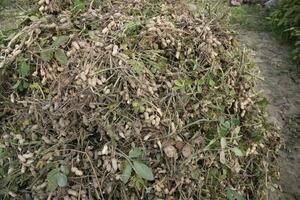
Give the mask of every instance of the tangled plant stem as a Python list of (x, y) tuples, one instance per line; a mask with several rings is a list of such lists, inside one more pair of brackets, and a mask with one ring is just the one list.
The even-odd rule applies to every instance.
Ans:
[[(212, 9), (217, 9), (222, 4), (216, 4), (199, 13), (189, 10), (190, 4), (182, 2), (175, 5), (161, 1), (103, 1), (100, 7), (96, 7), (96, 0), (87, 5), (80, 1), (43, 1), (39, 2), (41, 17), (28, 22), (7, 44), (1, 51), (3, 58), (2, 67), (9, 73), (15, 69), (23, 73), (13, 77), (8, 88), (10, 99), (6, 98), (6, 106), (3, 110), (5, 114), (1, 119), (1, 132), (0, 149), (11, 152), (0, 158), (0, 163), (3, 170), (1, 188), (9, 188), (0, 192), (3, 197), (28, 195), (37, 199), (44, 199), (50, 196), (55, 197), (90, 199), (125, 198), (142, 199), (162, 198), (177, 199), (210, 199), (227, 198), (231, 195), (249, 198), (264, 196), (266, 182), (271, 184), (272, 180), (266, 170), (264, 162), (275, 150), (277, 142), (276, 134), (270, 131), (264, 124), (258, 97), (254, 91), (255, 79), (252, 72), (253, 66), (247, 58), (246, 54), (239, 49), (231, 33), (222, 26), (222, 16), (213, 15)], [(48, 180), (47, 174), (63, 167), (71, 169), (67, 185), (55, 173), (55, 179)], [(57, 185), (62, 187), (50, 193), (44, 186), (54, 181), (61, 181)], [(13, 161), (14, 167), (3, 163), (8, 160)], [(9, 178), (12, 172), (17, 174), (15, 179)], [(271, 153), (267, 155), (264, 148), (269, 148)], [(29, 61), (20, 63), (19, 57)], [(65, 174), (57, 170), (58, 174), (64, 178)], [(135, 173), (126, 166), (127, 161)], [(15, 84), (18, 80), (23, 80), (22, 84)], [(132, 157), (134, 151), (139, 156)], [(27, 159), (29, 153), (34, 156)], [(26, 188), (26, 195), (21, 188)], [(141, 153), (136, 149), (142, 149)]]

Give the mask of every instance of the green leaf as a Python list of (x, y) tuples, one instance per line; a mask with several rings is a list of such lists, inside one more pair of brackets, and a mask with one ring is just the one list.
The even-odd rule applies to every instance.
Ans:
[(215, 86), (215, 82), (211, 79), (209, 79), (209, 84), (212, 88), (213, 87)]
[(41, 59), (46, 62), (49, 62), (53, 57), (54, 50), (50, 49), (45, 49), (47, 50), (42, 50), (40, 53)]
[(139, 61), (134, 60), (130, 60), (127, 62), (131, 65), (134, 72), (140, 75), (144, 72), (145, 67), (144, 63)]
[(175, 80), (174, 83), (177, 87), (183, 87), (184, 85), (184, 81), (179, 80)]
[(197, 168), (193, 170), (193, 172), (192, 170), (190, 174), (192, 179), (197, 180), (199, 180), (201, 176), (201, 170)]
[(143, 150), (140, 148), (132, 148), (134, 149), (130, 150), (129, 155), (130, 158), (137, 158), (142, 156), (143, 154)]
[(60, 168), (60, 170), (63, 174), (68, 175), (69, 173), (69, 168), (66, 166), (62, 165)]
[(22, 81), (22, 85), (23, 89), (27, 89), (29, 87), (29, 83), (26, 81)]
[(151, 168), (150, 168), (146, 165), (138, 161), (134, 161), (133, 164), (134, 170), (138, 176), (139, 176), (145, 179), (145, 180), (149, 180), (150, 181), (154, 180), (154, 176)]
[(145, 185), (145, 180), (139, 176), (138, 175), (134, 175), (131, 179), (131, 182), (130, 182), (133, 186), (135, 188), (138, 190), (141, 190)]
[[(67, 42), (69, 38), (69, 36), (67, 36), (61, 35), (63, 36), (58, 36), (55, 40), (53, 44), (52, 44), (50, 49), (46, 49), (41, 51), (40, 54), (41, 57), (43, 61), (48, 62), (53, 58), (53, 55), (55, 51), (55, 57), (57, 53), (56, 54), (57, 50), (55, 49), (59, 48), (59, 47)], [(61, 59), (66, 59), (64, 58), (63, 58)]]
[(236, 191), (230, 189), (226, 189), (226, 196), (228, 200), (245, 200), (245, 198), (240, 194)]
[(231, 150), (234, 152), (236, 156), (240, 157), (244, 156), (244, 154), (239, 148), (235, 147)]
[(139, 31), (142, 27), (140, 22), (135, 20), (136, 21), (131, 21), (125, 24), (124, 25), (124, 33), (129, 36), (132, 36), (138, 34)]
[(127, 161), (126, 160), (125, 165), (123, 172), (121, 176), (121, 179), (124, 184), (126, 184), (131, 176), (132, 170), (132, 168), (129, 162)]
[(212, 139), (209, 143), (204, 149), (204, 151), (205, 151), (209, 150), (212, 145), (217, 141), (216, 139)]
[(47, 179), (51, 179), (55, 174), (59, 173), (60, 170), (56, 168), (56, 169), (51, 170), (48, 174), (47, 177)]
[(62, 49), (57, 49), (55, 53), (55, 57), (61, 65), (67, 65), (68, 61), (68, 59), (65, 53)]
[(33, 90), (40, 90), (41, 88), (41, 86), (36, 82), (34, 83), (32, 83), (29, 87)]
[(2, 148), (0, 148), (0, 159), (4, 157), (5, 153), (4, 149)]
[(132, 106), (135, 108), (141, 107), (139, 106), (141, 105), (139, 101), (134, 101), (133, 103), (132, 101)]
[(33, 22), (40, 20), (39, 19), (39, 17), (35, 16), (29, 16), (29, 19)]
[(52, 192), (56, 190), (58, 186), (56, 179), (56, 175), (59, 173), (59, 169), (54, 169), (52, 170), (48, 173), (47, 178), (48, 183), (47, 188), (48, 191)]
[(200, 67), (199, 63), (195, 60), (192, 60), (193, 66), (193, 70), (195, 70), (199, 68)]
[(67, 180), (67, 176), (61, 172), (59, 168), (57, 168), (52, 170), (48, 173), (47, 178), (48, 183), (47, 190), (51, 192), (52, 192), (56, 190), (58, 186), (60, 187), (64, 187), (66, 186), (68, 181)]
[(229, 131), (231, 127), (231, 125), (230, 121), (224, 121), (226, 122), (221, 122), (219, 127), (218, 128), (218, 132), (220, 136), (226, 136)]
[(61, 187), (65, 187), (66, 186), (68, 182), (67, 180), (67, 176), (64, 174), (60, 172), (56, 174), (55, 177), (57, 185)]
[(62, 36), (58, 36), (55, 40), (51, 47), (56, 49), (56, 48), (60, 47), (60, 46), (65, 44), (69, 39), (69, 36), (61, 35)]
[(21, 85), (21, 80), (17, 80), (17, 82), (13, 85), (13, 89), (16, 89), (20, 87)]
[(19, 64), (18, 72), (21, 77), (25, 77), (29, 75), (30, 67), (26, 60), (24, 59), (23, 58)]
[(82, 0), (75, 0), (74, 3), (74, 10), (76, 11), (80, 11), (84, 9), (85, 7), (85, 6)]
[(48, 182), (47, 189), (49, 192), (53, 192), (57, 189), (58, 185), (59, 184), (57, 184), (55, 179), (49, 179)]

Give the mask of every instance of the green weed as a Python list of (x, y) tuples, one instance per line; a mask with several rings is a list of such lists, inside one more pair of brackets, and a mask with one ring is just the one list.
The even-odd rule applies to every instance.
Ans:
[(296, 0), (285, 0), (287, 1), (282, 1), (280, 5), (270, 13), (269, 19), (272, 24), (273, 29), (275, 33), (276, 33), (283, 39), (290, 42), (292, 44), (293, 48), (292, 52), (293, 58), (296, 62), (300, 62), (300, 1)]
[(245, 29), (255, 31), (266, 31), (270, 29), (270, 26), (267, 19), (267, 14), (265, 10), (263, 9), (261, 5), (247, 5), (243, 6), (237, 7), (232, 7), (231, 10), (230, 17), (229, 15), (229, 20), (232, 25), (236, 25), (241, 26)]

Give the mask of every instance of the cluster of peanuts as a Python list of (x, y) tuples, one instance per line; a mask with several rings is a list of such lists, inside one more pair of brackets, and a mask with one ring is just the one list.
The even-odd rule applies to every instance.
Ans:
[[(168, 29), (175, 29), (175, 25), (164, 17), (155, 17), (149, 21), (146, 26), (148, 28), (148, 32), (151, 33), (155, 33), (159, 36), (160, 40), (160, 44), (161, 43), (163, 48), (174, 47), (176, 47), (176, 51), (175, 56), (177, 59), (180, 59), (180, 56), (183, 50), (183, 46), (181, 42), (176, 40), (172, 35), (173, 34), (168, 33)], [(179, 36), (183, 36), (183, 33), (179, 32)], [(191, 51), (191, 50), (192, 49), (188, 50)], [(191, 52), (187, 53), (190, 54), (190, 53)]]
[[(41, 24), (37, 23), (29, 27), (26, 27), (21, 31), (17, 34), (14, 35), (14, 36), (10, 41), (5, 47), (0, 49), (0, 59), (1, 57), (0, 65), (0, 69), (4, 67), (5, 64), (10, 64), (15, 61), (18, 56), (23, 52), (24, 48), (31, 46), (31, 45), (38, 37), (41, 32), (40, 25)], [(18, 41), (20, 37), (24, 37), (22, 41)]]
[(68, 195), (64, 196), (63, 199), (66, 200), (78, 200), (76, 199), (88, 200), (88, 195), (86, 190), (82, 190), (81, 188), (77, 189), (68, 189), (67, 192)]
[[(88, 70), (86, 70), (82, 72), (75, 77), (75, 81), (76, 85), (84, 87), (88, 86), (93, 88), (97, 86), (102, 86), (106, 84), (107, 80), (105, 77), (106, 76), (96, 76), (91, 70), (91, 72)], [(110, 92), (108, 88), (104, 88), (104, 94), (109, 94)]]
[(199, 46), (200, 49), (205, 49), (208, 54), (212, 60), (216, 58), (218, 55), (217, 51), (218, 47), (222, 46), (221, 42), (215, 37), (210, 27), (206, 25), (201, 25), (203, 26), (197, 26), (195, 29), (198, 34), (199, 34), (202, 41), (200, 45)]
[(21, 173), (25, 173), (27, 168), (29, 168), (31, 172), (35, 173), (33, 165), (34, 161), (34, 153), (30, 152), (28, 152), (24, 154), (20, 154), (17, 156), (19, 160), (22, 165), (21, 169)]
[(102, 34), (106, 35), (109, 34), (109, 33), (117, 28), (117, 25), (115, 21), (110, 21), (112, 22), (109, 22), (107, 26), (102, 29)]
[(108, 159), (104, 159), (104, 161), (102, 167), (105, 171), (114, 173), (118, 172), (116, 171), (121, 168), (120, 163), (117, 162), (119, 161), (115, 158), (106, 158)]
[[(158, 130), (162, 125), (168, 125), (170, 134), (175, 135), (186, 127), (191, 119), (208, 112), (213, 102), (204, 98), (192, 105), (189, 110), (185, 110), (183, 114), (179, 114), (172, 110), (167, 113), (163, 113), (157, 100), (168, 94), (172, 90), (176, 74), (172, 73), (170, 69), (166, 69), (166, 74), (170, 74), (171, 80), (167, 80), (168, 76), (164, 74), (149, 80), (147, 72), (140, 76), (132, 77), (119, 77), (127, 73), (131, 67), (127, 60), (122, 58), (122, 45), (113, 39), (126, 20), (120, 22), (116, 21), (124, 16), (119, 13), (114, 13), (106, 23), (103, 19), (104, 27), (93, 32), (96, 39), (89, 39), (76, 38), (77, 33), (70, 35), (69, 42), (61, 49), (66, 52), (68, 63), (65, 67), (55, 62), (38, 65), (36, 71), (31, 75), (35, 77), (42, 76), (42, 86), (55, 80), (60, 84), (73, 87), (65, 90), (61, 94), (54, 97), (52, 102), (42, 108), (45, 113), (48, 109), (51, 115), (53, 111), (65, 112), (67, 108), (60, 105), (71, 99), (76, 101), (75, 95), (87, 87), (91, 95), (98, 94), (103, 100), (106, 96), (113, 97), (117, 104), (128, 103), (126, 109), (136, 103), (139, 108), (137, 118), (141, 119), (141, 126)], [(146, 22), (145, 31), (139, 35), (148, 39), (148, 35), (155, 39), (154, 43), (158, 42), (164, 50), (172, 49), (174, 56), (174, 62), (179, 62), (185, 56), (189, 59), (196, 59), (190, 54), (205, 52), (211, 60), (218, 57), (218, 49), (223, 47), (213, 29), (206, 25), (199, 25), (183, 30), (177, 30), (175, 24), (163, 16), (154, 18)], [(93, 158), (98, 169), (110, 173), (116, 174), (121, 168), (121, 161), (116, 158), (108, 143), (99, 150), (86, 149), (87, 155)], [(76, 135), (72, 132), (68, 132), (68, 128), (71, 124), (71, 120), (66, 117), (52, 115), (52, 130), (60, 135), (51, 134), (45, 134), (41, 136), (42, 143), (49, 146), (63, 141), (69, 135)], [(178, 139), (177, 146), (172, 144), (164, 148), (160, 140), (155, 141), (154, 148), (161, 148), (168, 157), (177, 159), (180, 151), (185, 158), (189, 157), (192, 153), (191, 147), (184, 144), (183, 139)], [(248, 107), (253, 104), (252, 99), (254, 94), (249, 91), (250, 85), (244, 84), (238, 88), (240, 92), (240, 98), (230, 102), (237, 113), (242, 110), (241, 116), (244, 116)], [(89, 163), (78, 155), (72, 162), (71, 173), (77, 178), (82, 178), (91, 173)], [(120, 140), (124, 141), (134, 135), (138, 129), (134, 122), (124, 122), (117, 130), (116, 143)], [(69, 16), (63, 14), (58, 17), (59, 21), (39, 27), (35, 33), (39, 33), (45, 28), (53, 28), (59, 31), (69, 28), (73, 25)], [(20, 172), (25, 173), (31, 167), (36, 152), (28, 151), (17, 155), (22, 167)], [(72, 186), (66, 189), (65, 200), (88, 199), (86, 190)], [(173, 191), (161, 182), (154, 185), (154, 189), (158, 196), (172, 195)], [(92, 58), (101, 53), (105, 54), (102, 62), (107, 62), (106, 58), (110, 59), (111, 63), (105, 63), (95, 67), (93, 62), (81, 62), (88, 60), (83, 57), (87, 55)], [(237, 86), (238, 75), (236, 71), (232, 71), (228, 80), (228, 87), (234, 91)], [(94, 115), (89, 113), (81, 113), (82, 123), (90, 129)], [(113, 72), (118, 76), (114, 87), (112, 81), (115, 77), (102, 72), (102, 69), (94, 69), (98, 67), (105, 67), (111, 64)], [(51, 5), (51, 0), (39, 0), (40, 12), (45, 12), (49, 10)], [(5, 50), (10, 54), (9, 58), (13, 58), (23, 51), (21, 44), (16, 44), (13, 50)], [(65, 74), (75, 78), (66, 83), (57, 81), (59, 76)], [(93, 99), (93, 103), (88, 102), (89, 108), (99, 111), (97, 106), (103, 104)], [(185, 30), (194, 37), (189, 41), (191, 45), (185, 45)], [(12, 137), (21, 145), (25, 143), (23, 136), (19, 134)], [(46, 189), (47, 183), (43, 182), (32, 189), (37, 191)], [(82, 18), (96, 17), (96, 12), (82, 14)], [(51, 155), (44, 159), (47, 164), (57, 160)], [(153, 135), (153, 131), (142, 137), (144, 141), (148, 141)], [(29, 114), (35, 114), (36, 107), (30, 105)], [(113, 191), (110, 182), (105, 189), (107, 193)], [(139, 103), (138, 99), (147, 99), (150, 103)], [(162, 163), (163, 168), (159, 173), (168, 175)], [(4, 141), (10, 139), (11, 135), (3, 135)], [(93, 177), (94, 188), (100, 187)], [(192, 183), (189, 178), (182, 181), (187, 184)], [(30, 130), (34, 131), (39, 128), (34, 124)], [(55, 156), (65, 155), (57, 150)], [(162, 7), (163, 11), (167, 13), (168, 7)], [(180, 67), (173, 68), (181, 73)], [(105, 118), (106, 114), (100, 113), (101, 117)], [(119, 85), (121, 91), (114, 92), (118, 89)], [(119, 67), (126, 72), (119, 71)], [(80, 94), (82, 99), (86, 97)], [(34, 136), (36, 141), (38, 137)]]
[(250, 88), (250, 86), (246, 83), (245, 85), (241, 85), (240, 87), (241, 93), (239, 100), (239, 106), (242, 111), (241, 116), (242, 117), (244, 117), (249, 107), (250, 107), (254, 104), (253, 100), (256, 95), (255, 94)]
[(155, 110), (151, 108), (146, 108), (144, 112), (141, 116), (144, 120), (145, 120), (146, 124), (151, 125), (157, 128), (158, 127), (159, 127), (161, 120), (161, 115), (158, 113), (156, 114)]
[[(176, 30), (175, 25), (167, 19), (163, 17), (155, 17), (146, 24), (149, 33), (156, 33), (159, 37), (163, 48), (176, 47), (176, 51), (175, 55), (176, 59), (180, 59), (182, 53), (187, 56), (191, 54), (193, 50), (191, 47), (183, 47), (183, 42), (179, 40), (174, 38), (171, 33), (166, 30), (172, 30), (172, 29)], [(214, 34), (210, 27), (207, 25), (200, 25), (196, 27), (189, 27), (196, 31), (197, 35), (199, 35), (201, 40), (200, 44), (199, 44), (198, 48), (205, 51), (212, 61), (214, 59), (218, 56), (218, 49), (223, 45)], [(184, 38), (184, 33), (178, 31), (177, 36)]]
[(227, 82), (227, 84), (226, 84), (229, 89), (233, 91), (238, 90), (239, 92), (239, 98), (237, 99), (231, 99), (227, 101), (227, 103), (229, 106), (233, 106), (234, 111), (236, 114), (239, 110), (243, 111), (241, 113), (241, 117), (244, 117), (246, 113), (248, 108), (252, 106), (254, 104), (253, 99), (256, 95), (255, 94), (251, 89), (251, 87), (249, 84), (249, 83), (240, 84), (240, 82), (236, 82), (239, 80), (238, 73), (236, 70), (231, 70), (233, 71), (230, 71)]
[(45, 12), (49, 10), (49, 5), (50, 7), (51, 0), (40, 0), (38, 3), (39, 7), (40, 5), (39, 10), (41, 12)]

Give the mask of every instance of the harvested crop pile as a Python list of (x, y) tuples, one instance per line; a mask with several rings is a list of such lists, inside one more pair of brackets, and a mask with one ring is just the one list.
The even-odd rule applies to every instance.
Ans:
[(184, 2), (144, 1), (103, 1), (99, 3), (92, 1), (87, 6), (79, 1), (42, 1), (39, 9), (42, 14), (28, 19), (21, 30), (9, 39), (1, 48), (1, 109), (0, 122), (1, 126), (0, 153), (0, 196), (7, 199), (105, 199), (251, 199), (264, 197), (266, 187), (272, 184), (270, 175), (273, 170), (268, 161), (273, 155), (277, 142), (276, 134), (268, 130), (262, 114), (261, 101), (253, 91), (255, 79), (252, 70), (253, 66), (236, 46), (230, 32), (221, 26), (222, 16), (216, 16), (208, 5), (205, 11), (197, 12), (197, 5)]

